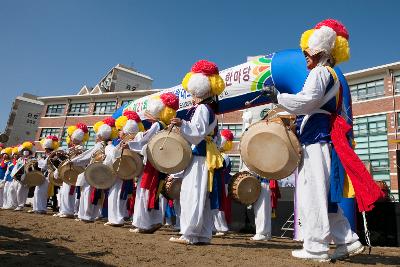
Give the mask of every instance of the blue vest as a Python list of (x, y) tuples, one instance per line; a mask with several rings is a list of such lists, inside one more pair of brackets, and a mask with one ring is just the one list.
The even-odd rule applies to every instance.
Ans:
[[(192, 150), (192, 154), (196, 156), (206, 156), (206, 141), (204, 140), (203, 139), (200, 143), (195, 146)], [(209, 116), (208, 120), (209, 124), (213, 123), (216, 118), (214, 112), (209, 105), (205, 104), (204, 104), (208, 110), (209, 112)], [(192, 108), (189, 112), (190, 112), (190, 121), (197, 107), (196, 108)], [(214, 138), (216, 134), (216, 132), (219, 130), (217, 129), (219, 128), (215, 127), (213, 135)]]
[[(304, 118), (304, 115), (297, 116), (296, 121), (296, 133), (299, 140), (302, 145), (307, 145), (316, 143), (320, 143), (331, 142), (330, 131), (331, 133), (331, 117), (329, 114), (317, 113), (310, 116), (303, 129), (303, 131), (300, 135), (300, 128)], [(321, 109), (332, 113), (336, 112), (336, 98), (334, 97), (325, 104)], [(335, 82), (334, 77), (330, 73), (330, 80), (327, 87), (325, 91), (325, 96), (333, 87)]]

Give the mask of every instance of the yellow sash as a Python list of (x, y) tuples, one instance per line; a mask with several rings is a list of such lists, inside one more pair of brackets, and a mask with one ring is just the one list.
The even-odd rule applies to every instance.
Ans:
[(220, 152), (210, 136), (205, 137), (206, 145), (206, 160), (208, 168), (208, 192), (212, 192), (213, 183), (214, 171), (215, 169), (222, 168), (223, 166), (223, 158)]

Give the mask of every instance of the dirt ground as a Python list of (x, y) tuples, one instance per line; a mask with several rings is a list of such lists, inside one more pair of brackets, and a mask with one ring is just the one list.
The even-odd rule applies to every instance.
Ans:
[[(135, 234), (128, 231), (130, 225), (120, 228), (105, 227), (101, 221), (89, 224), (68, 219), (62, 219), (47, 215), (29, 214), (25, 212), (19, 212), (0, 210), (0, 266), (37, 266), (41, 265), (50, 266), (261, 266), (318, 266), (322, 264), (293, 259), (290, 255), (291, 250), (300, 248), (300, 244), (290, 240), (275, 238), (267, 242), (254, 242), (249, 240), (250, 235), (233, 233), (223, 238), (213, 238), (211, 245), (203, 246), (188, 246), (169, 243), (168, 239), (176, 234), (168, 228), (163, 228), (152, 235)], [(370, 256), (366, 253), (347, 260), (334, 263), (326, 263), (332, 266), (346, 266), (385, 265), (400, 266), (400, 248), (374, 247)]]

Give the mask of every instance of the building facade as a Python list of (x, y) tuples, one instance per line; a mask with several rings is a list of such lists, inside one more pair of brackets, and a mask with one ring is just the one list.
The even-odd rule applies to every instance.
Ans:
[(9, 136), (9, 141), (5, 144), (8, 146), (14, 146), (19, 144), (24, 141), (29, 140), (35, 140), (36, 131), (39, 124), (40, 116), (44, 105), (36, 96), (29, 94), (25, 93), (21, 96), (17, 96), (12, 104), (11, 110), (9, 116), (4, 133)]
[(105, 75), (94, 88), (83, 86), (76, 95), (50, 96), (42, 97), (38, 97), (39, 101), (43, 102), (43, 106), (40, 112), (40, 120), (34, 141), (36, 139), (36, 150), (39, 155), (45, 151), (41, 146), (39, 140), (48, 135), (55, 135), (61, 138), (61, 146), (66, 149), (66, 128), (79, 122), (82, 122), (88, 125), (90, 138), (86, 145), (87, 149), (91, 147), (95, 144), (95, 137), (92, 126), (97, 122), (111, 115), (120, 107), (133, 100), (160, 91), (151, 89), (153, 80), (150, 77), (140, 73), (131, 68), (118, 64)]

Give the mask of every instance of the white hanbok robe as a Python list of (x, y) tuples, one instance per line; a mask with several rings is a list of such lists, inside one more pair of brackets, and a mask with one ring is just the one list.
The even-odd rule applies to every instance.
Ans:
[[(79, 204), (78, 217), (80, 219), (88, 221), (94, 221), (96, 217), (100, 217), (101, 207), (100, 203), (97, 205), (93, 205), (90, 200), (90, 186), (87, 182), (85, 178), (84, 172), (78, 175), (76, 186), (81, 186), (81, 195)], [(78, 166), (86, 167), (90, 162), (94, 153), (102, 147), (102, 143), (98, 142), (92, 148), (87, 150), (70, 161), (75, 165)]]
[[(114, 224), (124, 224), (124, 219), (127, 215), (127, 199), (121, 199), (120, 197), (122, 189), (123, 180), (117, 177), (115, 183), (110, 187), (108, 195), (108, 222)], [(116, 153), (119, 146), (116, 147), (112, 146), (106, 146), (106, 158), (104, 164), (111, 167), (116, 158)]]
[[(132, 225), (140, 229), (148, 230), (154, 226), (154, 225), (161, 224), (163, 217), (161, 209), (154, 209), (148, 210), (149, 195), (149, 190), (141, 188), (142, 175), (138, 180), (137, 185), (135, 201), (134, 210), (132, 221)], [(136, 152), (141, 153), (144, 157), (144, 164), (147, 160), (146, 152), (146, 148), (148, 143), (153, 136), (161, 130), (159, 123), (155, 122), (146, 132), (139, 132), (136, 136), (134, 140), (128, 143), (130, 149)]]
[[(43, 183), (35, 187), (34, 195), (33, 200), (33, 211), (44, 212), (48, 211), (47, 210), (47, 206), (48, 190), (49, 183), (48, 176), (45, 178)], [(46, 159), (42, 159), (38, 160), (38, 166), (42, 171), (42, 172), (47, 170), (47, 157)]]
[(261, 181), (261, 188), (260, 195), (257, 200), (253, 205), (255, 219), (256, 235), (262, 235), (268, 238), (271, 238), (271, 214), (272, 210), (271, 205), (271, 193), (268, 182), (264, 181)]
[[(180, 239), (193, 243), (203, 242), (208, 243), (212, 239), (213, 221), (213, 213), (211, 210), (208, 188), (208, 169), (206, 157), (194, 155), (192, 161), (183, 174), (183, 178), (180, 196), (180, 205), (181, 209), (180, 218), (180, 227), (182, 235)], [(192, 117), (191, 121), (182, 121), (182, 125), (180, 130), (181, 134), (187, 141), (193, 145), (197, 145), (206, 138), (209, 134), (213, 132), (217, 124), (216, 116), (213, 122), (209, 123), (210, 112), (204, 104), (200, 104), (196, 109)]]
[[(78, 212), (79, 204), (79, 199), (78, 201), (76, 192), (71, 193), (70, 195), (71, 185), (68, 184), (64, 182), (60, 188), (59, 192), (60, 202), (59, 200), (60, 206), (60, 213), (65, 215), (72, 216)], [(54, 176), (58, 177), (58, 173), (56, 169)], [(78, 147), (82, 148), (84, 147), (80, 146)]]
[[(13, 194), (14, 199), (12, 201), (13, 203), (16, 199), (17, 207), (22, 209), (25, 205), (28, 195), (29, 191), (29, 187), (19, 181), (15, 180), (14, 179), (13, 186), (16, 193), (15, 196)], [(10, 176), (14, 177), (18, 170), (23, 167), (27, 160), (28, 159), (23, 158), (19, 158), (17, 161), (16, 165), (13, 169)], [(23, 180), (25, 175), (24, 173), (21, 178), (21, 180)]]
[[(225, 212), (220, 210), (216, 210), (216, 212), (213, 217), (214, 217), (214, 230), (217, 232), (228, 232), (229, 230), (225, 215)], [(228, 155), (224, 153), (222, 153), (225, 163), (224, 161), (225, 166), (228, 166), (230, 163), (230, 159)], [(228, 183), (227, 185), (225, 180), (225, 193), (227, 197), (228, 195)]]
[[(13, 187), (14, 180), (9, 181), (5, 181), (4, 189), (3, 204), (3, 208), (8, 209), (15, 209), (17, 206), (16, 191), (14, 185)], [(13, 163), (10, 163), (5, 174), (5, 179), (7, 180), (7, 177), (11, 175), (11, 172), (14, 167)]]
[[(303, 247), (308, 251), (317, 253), (322, 252), (327, 252), (331, 241), (340, 244), (351, 243), (358, 240), (358, 236), (352, 232), (348, 221), (344, 216), (340, 208), (337, 213), (328, 213), (328, 196), (330, 181), (330, 144), (326, 143), (316, 143), (302, 146), (304, 162), (299, 168), (296, 192), (296, 202), (301, 220), (301, 235), (304, 240)], [(326, 113), (319, 109), (325, 104), (325, 92), (330, 80), (330, 73), (326, 67), (319, 65), (311, 70), (304, 84), (302, 91), (296, 94), (291, 94), (281, 93), (277, 98), (280, 105), (293, 114), (309, 116), (316, 113)], [(337, 80), (331, 90), (337, 90), (339, 85)], [(304, 123), (304, 130), (307, 130), (307, 123)]]

